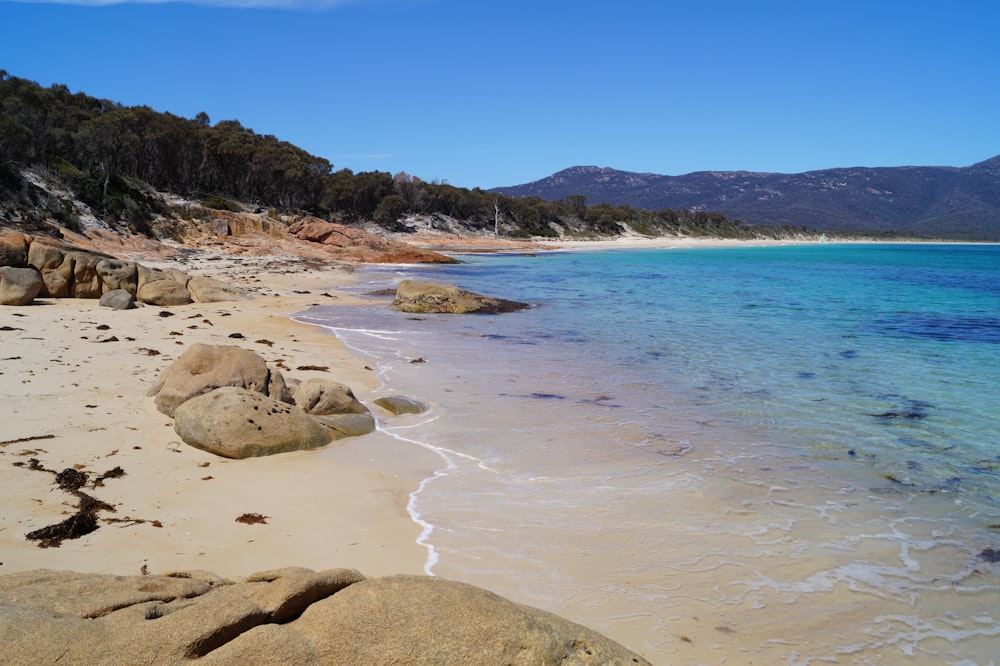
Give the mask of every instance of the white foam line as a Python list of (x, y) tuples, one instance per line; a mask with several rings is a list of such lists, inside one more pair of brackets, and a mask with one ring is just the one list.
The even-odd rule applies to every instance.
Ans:
[(416, 507), (418, 497), (428, 485), (437, 479), (447, 476), (450, 471), (458, 468), (455, 462), (446, 454), (445, 449), (440, 449), (419, 440), (408, 438), (381, 427), (381, 423), (377, 422), (377, 429), (389, 436), (403, 442), (417, 445), (430, 450), (439, 455), (446, 462), (446, 467), (435, 471), (433, 475), (423, 479), (415, 490), (410, 493), (407, 505), (407, 511), (414, 522), (421, 526), (422, 530), (416, 541), (420, 545), (426, 548), (428, 553), (424, 568), (425, 575), (434, 576), (433, 568), (438, 562), (440, 558), (430, 538), (434, 530), (434, 525), (424, 519)]
[(399, 340), (403, 332), (396, 330), (363, 329), (357, 328), (339, 327), (324, 323), (318, 323), (322, 320), (314, 320), (309, 317), (291, 318), (301, 323), (305, 323), (323, 328), (330, 331), (342, 340), (341, 336), (337, 335), (337, 332), (355, 333), (371, 337), (382, 340), (394, 341)]
[[(423, 479), (415, 490), (410, 493), (407, 505), (407, 511), (413, 521), (422, 527), (416, 542), (427, 549), (428, 555), (424, 567), (425, 575), (434, 576), (433, 568), (440, 560), (439, 554), (430, 540), (435, 526), (424, 519), (416, 507), (418, 496), (435, 480), (447, 476), (449, 472), (458, 468), (452, 456), (475, 462), (478, 468), (493, 472), (481, 459), (450, 449), (435, 446), (423, 441), (406, 437), (393, 431), (419, 428), (435, 421), (440, 417), (436, 414), (416, 424), (386, 428), (377, 414), (373, 414), (376, 422), (376, 430), (397, 440), (425, 448), (439, 455), (446, 463), (445, 468), (437, 470), (430, 476)], [(376, 367), (376, 377), (382, 385), (376, 391), (386, 388), (385, 376), (391, 364), (380, 360), (368, 351), (354, 346), (338, 332), (351, 332), (369, 334), (373, 337), (380, 337), (374, 333), (381, 333), (387, 335), (401, 333), (392, 331), (374, 331), (337, 327), (315, 321), (308, 317), (297, 317), (291, 316), (292, 320), (326, 329), (332, 333), (345, 347), (374, 360)], [(395, 338), (380, 338), (394, 340)]]

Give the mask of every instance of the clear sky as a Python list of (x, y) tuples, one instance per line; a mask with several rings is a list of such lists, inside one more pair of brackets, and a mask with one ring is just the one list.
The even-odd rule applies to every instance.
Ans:
[(832, 167), (922, 165), (968, 166), (1000, 153), (1000, 0), (197, 0), (187, 3), (93, 0), (60, 3), (0, 1), (0, 69), (47, 86), (58, 82), (77, 92), (190, 117), (204, 110), (213, 122), (236, 119), (261, 134), (272, 134), (351, 170), (401, 172), (466, 188), (524, 184), (574, 165), (589, 165), (673, 175), (705, 170), (798, 172)]

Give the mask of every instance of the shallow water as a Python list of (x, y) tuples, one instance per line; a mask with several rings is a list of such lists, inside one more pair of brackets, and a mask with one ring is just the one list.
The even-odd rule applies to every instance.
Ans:
[(331, 328), (345, 343), (370, 357), (390, 393), (405, 393), (433, 406), (424, 415), (383, 420), (386, 433), (441, 453), (443, 466), (411, 499), (410, 512), (424, 524), (429, 573), (480, 584), (519, 601), (546, 608), (606, 633), (657, 663), (991, 663), (1000, 641), (1000, 567), (979, 557), (986, 548), (1000, 549), (998, 416), (995, 396), (1000, 385), (1000, 248), (989, 246), (824, 246), (595, 252), (473, 257), (457, 268), (373, 268), (360, 289), (372, 290), (412, 274), (538, 305), (530, 310), (499, 316), (412, 316), (381, 308), (313, 308), (297, 318)]

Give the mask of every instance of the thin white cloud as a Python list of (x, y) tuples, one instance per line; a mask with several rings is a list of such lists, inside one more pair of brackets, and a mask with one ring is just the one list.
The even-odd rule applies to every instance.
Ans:
[(392, 0), (249, 0), (16, 0), (14, 1), (36, 4), (59, 4), (100, 7), (127, 4), (157, 5), (162, 4), (185, 4), (238, 9), (273, 9), (296, 10), (324, 10), (351, 4), (400, 4)]

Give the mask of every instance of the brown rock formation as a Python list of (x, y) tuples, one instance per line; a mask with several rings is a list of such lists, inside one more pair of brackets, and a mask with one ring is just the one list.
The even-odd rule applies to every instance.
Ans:
[(4, 266), (0, 268), (0, 305), (26, 305), (32, 302), (44, 286), (41, 277), (37, 271), (31, 268), (23, 268)]
[(186, 444), (227, 458), (238, 459), (270, 455), (291, 451), (318, 448), (328, 444), (332, 439), (330, 431), (299, 408), (247, 389), (226, 386), (187, 400), (176, 408), (174, 430)]
[(98, 298), (111, 291), (124, 290), (141, 302), (161, 306), (181, 305), (193, 302), (213, 302), (225, 300), (241, 300), (245, 297), (238, 289), (210, 278), (193, 278), (175, 269), (151, 269), (134, 262), (120, 260), (102, 253), (81, 249), (46, 238), (32, 238), (18, 233), (0, 232), (0, 267), (31, 268), (41, 276), (42, 286), (35, 296), (58, 298)]
[(313, 378), (300, 382), (293, 393), (294, 402), (308, 414), (317, 415), (344, 414), (367, 414), (368, 410), (355, 396), (350, 388), (345, 385), (329, 380)]
[(29, 238), (21, 233), (13, 232), (0, 233), (0, 266), (8, 266), (22, 268), (27, 266), (27, 255), (29, 243)]
[(398, 285), (394, 306), (401, 311), (412, 313), (443, 313), (462, 314), (466, 313), (495, 314), (515, 311), (529, 307), (528, 304), (480, 295), (445, 284), (412, 279), (403, 281)]
[(157, 410), (172, 417), (178, 406), (195, 397), (225, 386), (234, 386), (260, 393), (289, 404), (292, 400), (280, 371), (269, 368), (265, 360), (254, 352), (230, 345), (193, 344), (172, 364), (165, 369), (151, 387), (147, 395), (156, 398)]
[(649, 662), (594, 631), (545, 612), (512, 602), (475, 586), (435, 578), (407, 576), (367, 579), (350, 568), (317, 572), (297, 567), (255, 574), (240, 582), (228, 582), (206, 571), (142, 576), (116, 576), (58, 571), (34, 571), (0, 576), (0, 661), (11, 666), (48, 663), (109, 665), (144, 664), (155, 666), (197, 663), (204, 664), (402, 664), (645, 665)]
[(372, 234), (359, 229), (332, 222), (328, 222), (314, 218), (304, 218), (292, 224), (289, 228), (289, 233), (301, 240), (338, 248), (344, 257), (355, 261), (379, 263), (459, 263), (455, 259), (433, 252), (419, 249), (407, 244)]

